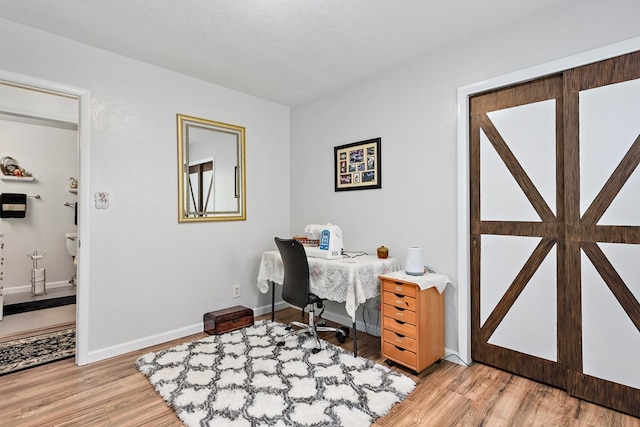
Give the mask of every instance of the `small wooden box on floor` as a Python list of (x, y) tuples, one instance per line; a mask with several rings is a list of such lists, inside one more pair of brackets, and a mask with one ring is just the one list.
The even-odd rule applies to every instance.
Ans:
[(381, 351), (383, 357), (419, 372), (444, 357), (444, 295), (439, 293), (435, 287), (422, 290), (417, 284), (407, 281), (387, 278), (381, 275), (381, 294), (382, 328)]
[(207, 334), (220, 334), (242, 328), (254, 324), (254, 317), (253, 310), (242, 306), (236, 306), (207, 313), (203, 316), (204, 330)]

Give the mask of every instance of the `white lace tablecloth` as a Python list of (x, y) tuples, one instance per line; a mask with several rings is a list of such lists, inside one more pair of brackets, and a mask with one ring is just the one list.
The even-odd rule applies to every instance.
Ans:
[[(364, 255), (351, 258), (343, 258), (332, 260), (308, 257), (311, 292), (320, 297), (328, 300), (345, 303), (346, 311), (355, 323), (357, 306), (380, 293), (380, 284), (378, 276), (400, 270), (400, 263), (394, 258), (380, 259), (372, 255)], [(284, 270), (279, 250), (263, 252), (258, 274), (257, 285), (261, 293), (268, 293), (271, 281), (278, 284), (283, 284)]]
[(451, 283), (451, 280), (445, 275), (433, 273), (426, 273), (420, 276), (409, 275), (404, 271), (396, 271), (382, 275), (386, 278), (397, 280), (401, 280), (405, 282), (414, 283), (418, 285), (423, 290), (433, 287), (435, 287), (439, 293), (443, 293), (447, 284)]

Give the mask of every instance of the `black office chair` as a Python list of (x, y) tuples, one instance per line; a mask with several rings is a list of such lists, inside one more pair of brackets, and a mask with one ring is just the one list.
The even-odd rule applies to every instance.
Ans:
[[(349, 331), (347, 327), (338, 328), (326, 326), (324, 322), (315, 324), (315, 308), (324, 310), (323, 299), (310, 292), (310, 286), (309, 267), (306, 254), (302, 243), (294, 239), (283, 239), (276, 237), (275, 242), (282, 259), (284, 270), (282, 297), (286, 302), (302, 309), (303, 317), (305, 308), (309, 306), (308, 324), (292, 321), (287, 328), (291, 331), (276, 345), (283, 346), (288, 337), (305, 333), (313, 336), (316, 341), (316, 346), (311, 352), (316, 353), (320, 351), (321, 347), (317, 332), (335, 332), (340, 343), (344, 343)], [(294, 325), (302, 329), (293, 330)]]

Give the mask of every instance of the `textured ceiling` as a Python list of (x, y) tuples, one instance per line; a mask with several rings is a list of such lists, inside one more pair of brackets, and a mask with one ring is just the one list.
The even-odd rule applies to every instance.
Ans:
[(571, 0), (176, 0), (0, 0), (0, 17), (145, 62), (286, 105), (295, 105), (421, 56), (433, 49), (508, 25)]

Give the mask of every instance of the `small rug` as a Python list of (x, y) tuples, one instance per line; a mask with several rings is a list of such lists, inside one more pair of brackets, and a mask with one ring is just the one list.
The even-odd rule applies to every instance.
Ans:
[(362, 357), (357, 357), (337, 346), (322, 340), (322, 351), (313, 355), (314, 339), (306, 335), (288, 338), (283, 348), (275, 345), (286, 332), (284, 324), (262, 320), (249, 327), (220, 335), (215, 335), (140, 357), (135, 365), (149, 380), (156, 390), (187, 426), (346, 426), (350, 427), (369, 426), (376, 419), (384, 415), (397, 403), (405, 399), (415, 387), (414, 380)]
[(62, 330), (0, 343), (0, 375), (2, 375), (48, 363), (71, 357), (75, 355), (75, 336), (76, 332), (75, 328), (67, 328)]

